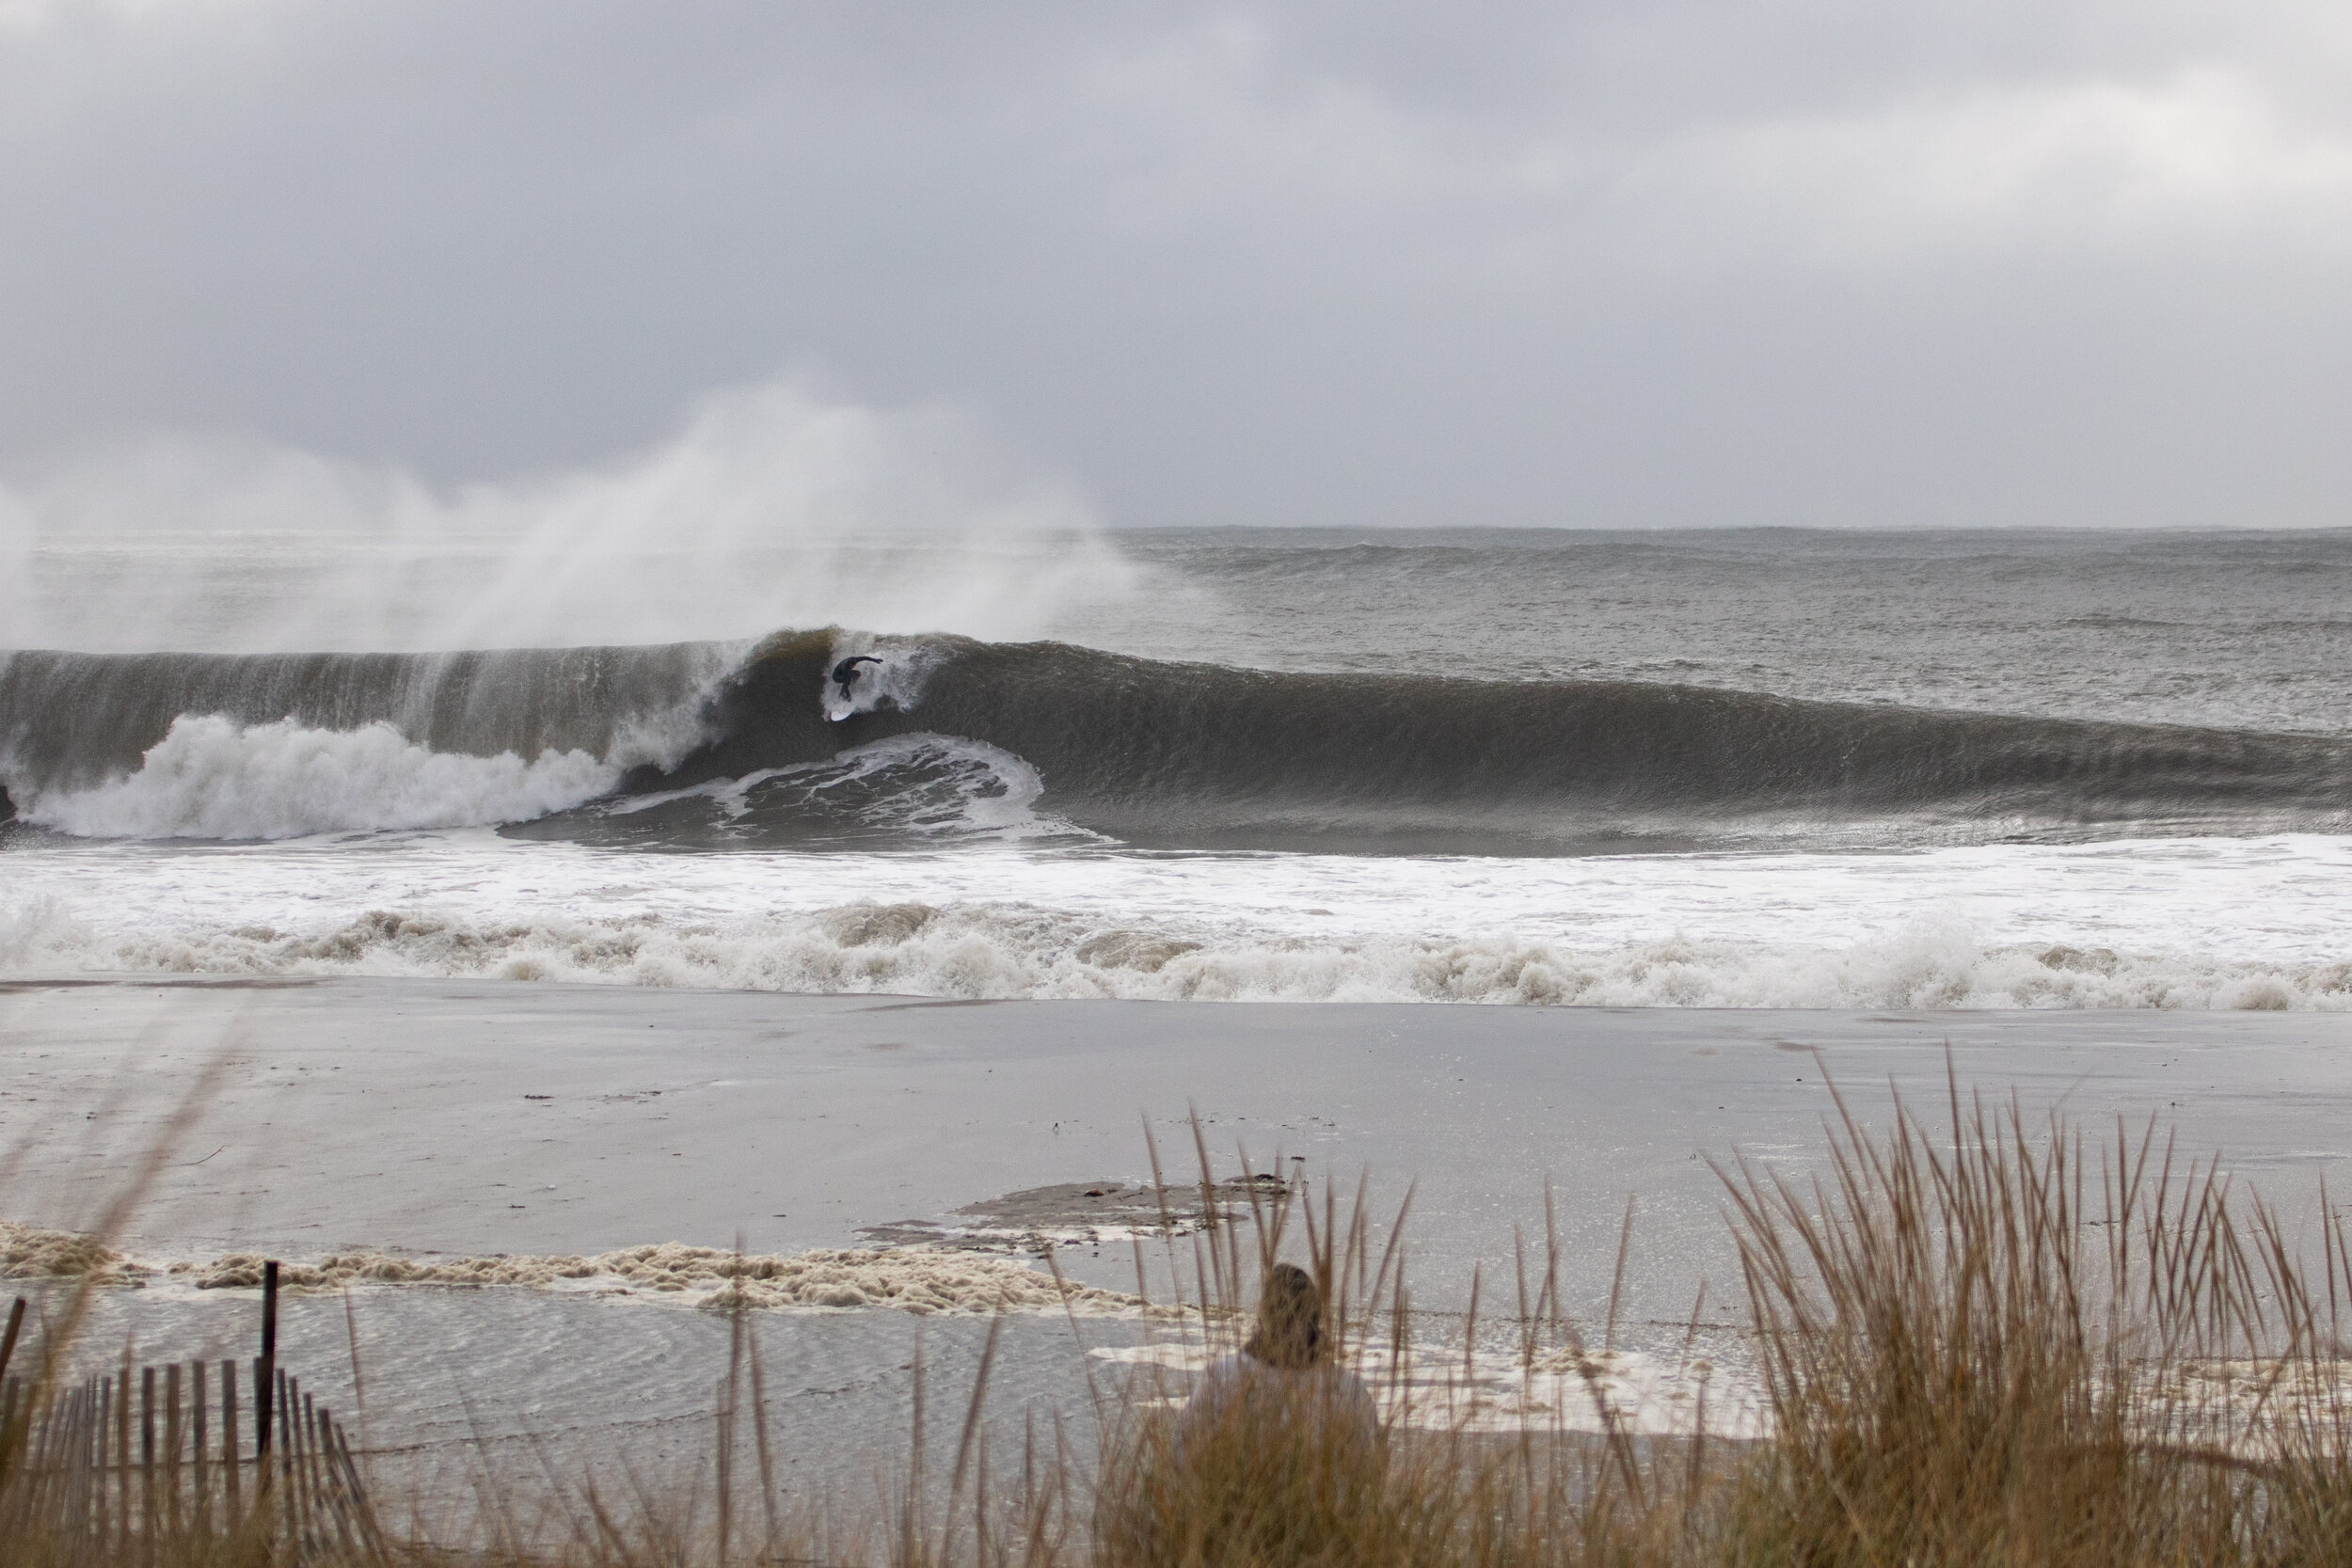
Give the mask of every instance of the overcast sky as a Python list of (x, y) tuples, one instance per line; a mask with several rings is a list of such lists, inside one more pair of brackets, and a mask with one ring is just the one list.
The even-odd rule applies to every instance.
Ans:
[(796, 375), (882, 409), (956, 406), (1116, 523), (2352, 525), (2352, 7), (2340, 0), (1722, 0), (1254, 6), (1004, 0), (0, 0), (0, 461), (24, 467), (155, 431), (237, 437), (411, 470), (430, 486), (555, 473), (660, 443), (723, 391)]

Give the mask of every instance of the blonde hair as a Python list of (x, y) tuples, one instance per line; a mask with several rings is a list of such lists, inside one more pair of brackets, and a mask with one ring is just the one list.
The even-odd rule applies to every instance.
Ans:
[(1322, 1292), (1308, 1272), (1291, 1263), (1278, 1263), (1268, 1270), (1261, 1289), (1256, 1329), (1243, 1347), (1244, 1354), (1263, 1365), (1287, 1370), (1301, 1370), (1318, 1364), (1326, 1354)]

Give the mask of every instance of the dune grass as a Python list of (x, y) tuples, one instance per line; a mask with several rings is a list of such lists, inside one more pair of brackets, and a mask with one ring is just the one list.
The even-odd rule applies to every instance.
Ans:
[(1800, 1181), (1738, 1162), (1720, 1167), (1741, 1264), (1751, 1357), (1768, 1418), (1754, 1442), (1635, 1433), (1598, 1396), (1603, 1361), (1561, 1307), (1562, 1255), (1549, 1225), (1518, 1262), (1515, 1309), (1488, 1319), (1517, 1344), (1525, 1370), (1565, 1367), (1592, 1385), (1598, 1430), (1573, 1430), (1559, 1414), (1501, 1433), (1445, 1418), (1447, 1391), (1399, 1383), (1416, 1322), (1396, 1243), (1404, 1214), (1379, 1219), (1325, 1188), (1307, 1203), (1276, 1190), (1220, 1212), (1205, 1148), (1197, 1149), (1214, 1224), (1163, 1243), (1191, 1279), (1183, 1329), (1212, 1350), (1239, 1343), (1258, 1277), (1277, 1257), (1299, 1260), (1322, 1286), (1342, 1359), (1362, 1368), (1387, 1415), (1375, 1430), (1332, 1418), (1318, 1383), (1186, 1427), (1173, 1399), (1184, 1387), (1145, 1371), (1097, 1387), (1098, 1443), (1033, 1423), (1007, 1449), (980, 1418), (995, 1335), (956, 1422), (950, 1474), (926, 1474), (922, 1402), (894, 1497), (784, 1499), (778, 1489), (757, 1348), (739, 1307), (714, 1453), (691, 1487), (560, 1477), (553, 1509), (486, 1492), (463, 1530), (369, 1529), (296, 1549), (270, 1529), (94, 1542), (45, 1506), (25, 1418), (58, 1374), (59, 1344), (34, 1354), (16, 1419), (0, 1436), (0, 1563), (44, 1568), (131, 1560), (162, 1568), (348, 1559), (596, 1568), (728, 1568), (737, 1563), (875, 1563), (899, 1568), (1286, 1568), (1293, 1564), (1626, 1565), (2104, 1568), (2104, 1564), (2352, 1564), (2352, 1418), (2343, 1332), (2352, 1303), (2352, 1245), (2328, 1209), (2307, 1259), (2280, 1215), (2149, 1131), (2106, 1138), (1953, 1091), (1932, 1121), (1901, 1105), (1875, 1130), (1837, 1105), (1818, 1175)]

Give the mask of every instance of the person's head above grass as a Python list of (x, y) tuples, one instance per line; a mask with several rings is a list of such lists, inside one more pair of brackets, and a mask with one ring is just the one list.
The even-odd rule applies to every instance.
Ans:
[(1311, 1275), (1294, 1264), (1277, 1263), (1268, 1270), (1262, 1286), (1255, 1331), (1242, 1349), (1253, 1361), (1282, 1370), (1302, 1370), (1318, 1364), (1326, 1355), (1322, 1294)]

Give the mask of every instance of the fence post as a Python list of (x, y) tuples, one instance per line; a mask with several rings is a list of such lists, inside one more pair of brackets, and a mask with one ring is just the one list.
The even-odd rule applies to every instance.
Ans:
[(139, 1410), (140, 1414), (139, 1521), (140, 1560), (151, 1566), (155, 1560), (159, 1497), (157, 1463), (157, 1381), (153, 1365), (141, 1368)]
[(266, 1459), (272, 1444), (272, 1405), (275, 1382), (279, 1263), (272, 1259), (263, 1264), (263, 1293), (261, 1353), (255, 1363), (255, 1402), (257, 1439), (256, 1459)]
[(238, 1438), (237, 1364), (233, 1359), (223, 1359), (220, 1368), (222, 1404), (222, 1451), (224, 1455), (224, 1505), (227, 1532), (233, 1539), (241, 1533), (243, 1526), (242, 1493)]
[(117, 1493), (118, 1514), (117, 1549), (119, 1559), (129, 1558), (134, 1524), (132, 1442), (134, 1421), (133, 1381), (127, 1346), (124, 1362), (119, 1372), (115, 1388)]
[(14, 1352), (27, 1309), (27, 1299), (22, 1296), (15, 1298), (4, 1335), (0, 1337), (0, 1379), (4, 1379)]
[(192, 1445), (194, 1504), (194, 1528), (199, 1538), (210, 1538), (213, 1513), (208, 1443), (210, 1434), (206, 1364), (202, 1359), (192, 1362)]
[(168, 1537), (175, 1544), (183, 1538), (185, 1513), (183, 1509), (182, 1453), (185, 1432), (183, 1411), (183, 1365), (175, 1361), (165, 1369), (164, 1480), (166, 1488), (166, 1525)]
[(276, 1373), (275, 1414), (278, 1430), (277, 1473), (273, 1479), (283, 1494), (283, 1512), (288, 1536), (298, 1544), (299, 1540), (291, 1408), (289, 1386), (293, 1380), (281, 1370)]

